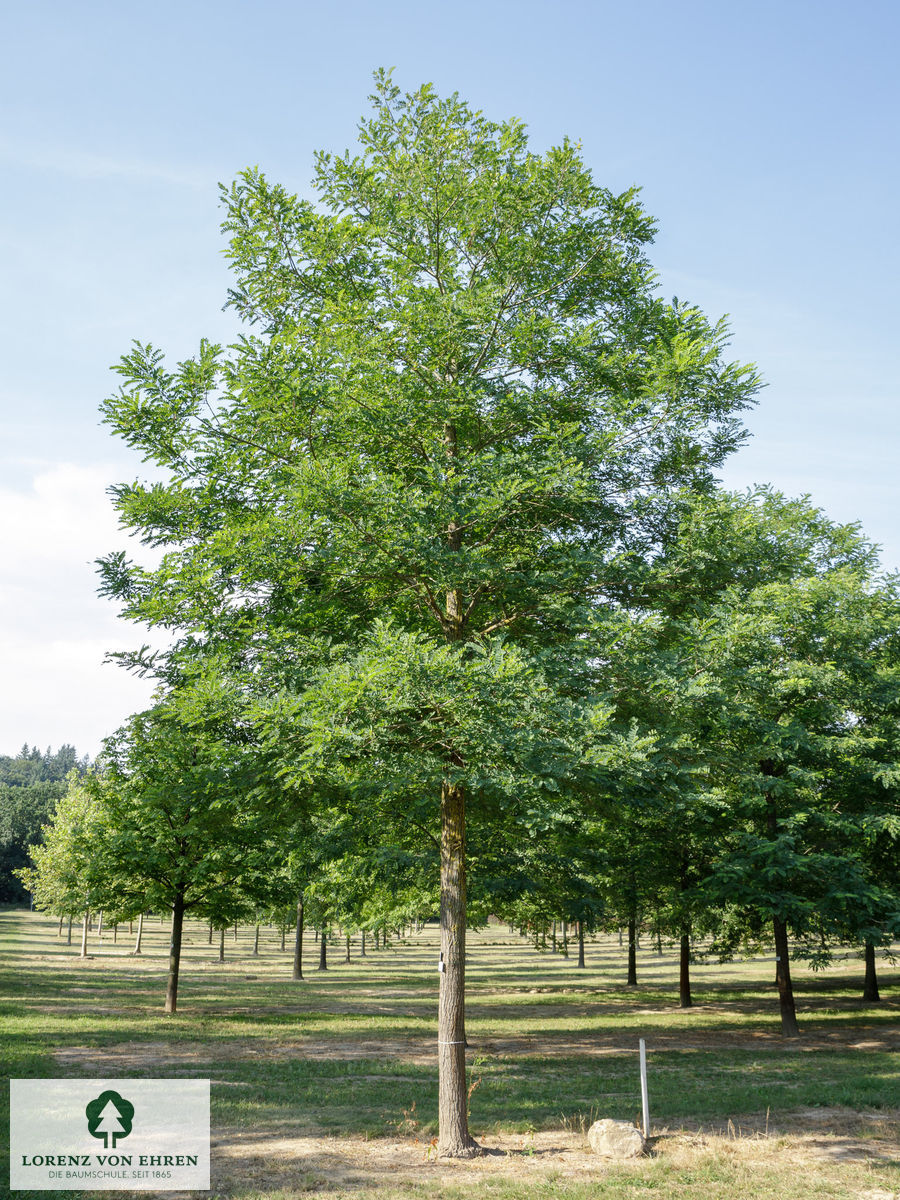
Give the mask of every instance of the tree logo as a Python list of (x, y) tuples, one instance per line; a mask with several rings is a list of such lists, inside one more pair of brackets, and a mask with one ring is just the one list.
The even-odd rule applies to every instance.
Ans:
[[(135, 1106), (114, 1091), (107, 1090), (88, 1103), (85, 1110), (89, 1132), (96, 1138), (104, 1138), (104, 1149), (115, 1149), (117, 1140), (128, 1136), (131, 1132)], [(111, 1135), (112, 1146), (108, 1143)]]

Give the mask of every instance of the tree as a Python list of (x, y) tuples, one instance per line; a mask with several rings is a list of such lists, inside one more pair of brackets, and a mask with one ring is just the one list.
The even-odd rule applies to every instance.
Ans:
[(65, 744), (55, 754), (49, 749), (43, 754), (35, 747), (31, 748), (26, 744), (16, 757), (0, 756), (0, 900), (18, 902), (26, 898), (17, 876), (18, 869), (27, 866), (30, 849), (40, 841), (42, 825), (49, 821), (56, 803), (65, 792), (70, 771), (82, 773), (87, 769), (87, 759), (78, 760), (74, 747)]
[[(180, 631), (174, 655), (224, 654), (260, 694), (306, 693), (327, 734), (332, 719), (318, 702), (352, 663), (369, 677), (394, 671), (382, 692), (403, 693), (412, 669), (395, 651), (401, 637), (414, 665), (430, 655), (462, 699), (469, 669), (484, 700), (485, 662), (495, 653), (534, 673), (554, 696), (574, 697), (586, 680), (583, 634), (591, 607), (618, 600), (661, 535), (674, 491), (711, 488), (713, 470), (743, 437), (736, 415), (749, 403), (757, 383), (751, 370), (722, 362), (727, 328), (710, 324), (696, 308), (659, 299), (645, 250), (654, 230), (633, 189), (618, 196), (596, 185), (569, 140), (541, 155), (530, 152), (521, 122), (492, 123), (454, 95), (442, 100), (428, 84), (406, 97), (380, 71), (371, 116), (359, 126), (360, 154), (317, 157), (318, 208), (248, 170), (223, 194), (235, 282), (229, 303), (252, 329), (229, 352), (203, 342), (197, 356), (168, 371), (158, 350), (138, 344), (121, 362), (122, 389), (104, 407), (106, 422), (167, 476), (164, 482), (114, 488), (120, 520), (166, 554), (160, 567), (147, 571), (115, 554), (102, 563), (104, 593), (121, 599), (126, 617)], [(480, 790), (479, 759), (460, 762), (449, 751), (427, 781), (441, 848), (440, 1153), (455, 1156), (475, 1152), (467, 1129), (463, 1018), (467, 793)], [(513, 757), (532, 741), (525, 737), (490, 764), (487, 792), (541, 774)], [(387, 760), (381, 776), (396, 821), (427, 799), (391, 785)], [(409, 760), (420, 723), (409, 709), (406, 746), (394, 746), (395, 762)], [(473, 730), (499, 706), (479, 715), (477, 695), (463, 724), (475, 752)], [(147, 651), (131, 664), (164, 673), (172, 661)], [(441, 713), (426, 703), (425, 712), (438, 747)], [(317, 738), (300, 705), (295, 714), (309, 745)], [(377, 630), (394, 629), (394, 648)]]
[[(760, 936), (763, 921), (771, 922), (783, 1032), (791, 1038), (799, 1034), (790, 974), (789, 933), (793, 933), (814, 962), (828, 956), (825, 935), (870, 930), (891, 911), (890, 898), (879, 885), (866, 861), (864, 827), (857, 799), (847, 802), (847, 774), (867, 735), (859, 717), (868, 704), (863, 677), (885, 639), (896, 641), (897, 615), (896, 596), (886, 605), (866, 565), (871, 550), (858, 538), (857, 564), (837, 563), (786, 582), (765, 583), (746, 592), (725, 591), (707, 619), (694, 625), (706, 660), (705, 724), (714, 732), (720, 755), (712, 792), (731, 806), (735, 825), (712, 870), (708, 894), (733, 907), (744, 925), (733, 926), (733, 945), (743, 936)], [(892, 691), (891, 708), (897, 709), (896, 681), (881, 680)]]
[(172, 931), (165, 1011), (176, 1012), (184, 915), (192, 911), (223, 927), (251, 912), (255, 901), (265, 898), (274, 849), (272, 822), (261, 828), (259, 810), (247, 801), (259, 778), (252, 747), (228, 737), (228, 721), (219, 713), (208, 713), (209, 697), (196, 698), (189, 693), (170, 695), (149, 711), (135, 715), (104, 744), (99, 770), (86, 781), (96, 800), (97, 823), (94, 832), (93, 871), (108, 902), (129, 917), (148, 909), (172, 910)]
[(80, 912), (84, 918), (81, 952), (85, 956), (89, 913), (100, 897), (100, 891), (95, 848), (98, 829), (102, 821), (95, 798), (87, 785), (87, 780), (73, 770), (69, 776), (65, 793), (56, 803), (50, 822), (41, 828), (41, 841), (30, 848), (31, 865), (14, 872), (32, 895), (35, 907), (62, 916), (73, 917)]

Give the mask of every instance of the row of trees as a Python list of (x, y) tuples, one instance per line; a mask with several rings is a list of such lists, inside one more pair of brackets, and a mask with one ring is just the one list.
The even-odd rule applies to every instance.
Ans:
[(228, 349), (202, 343), (197, 356), (169, 369), (160, 351), (139, 344), (120, 362), (121, 389), (103, 408), (109, 427), (150, 462), (161, 482), (117, 485), (112, 494), (122, 524), (165, 554), (152, 571), (114, 553), (101, 562), (103, 588), (128, 618), (169, 632), (171, 650), (121, 656), (160, 681), (159, 704), (117, 733), (83, 790), (104, 820), (79, 834), (124, 911), (134, 890), (172, 908), (176, 935), (186, 910), (224, 921), (228, 904), (277, 878), (292, 896), (325, 885), (348, 912), (386, 894), (438, 900), (442, 938), (438, 1029), (440, 1153), (476, 1153), (466, 1122), (464, 993), (465, 933), (472, 906), (527, 921), (539, 910), (590, 926), (614, 916), (635, 928), (651, 903), (683, 942), (708, 929), (726, 950), (769, 929), (777, 944), (784, 1030), (795, 1033), (785, 937), (790, 930), (807, 945), (843, 935), (877, 944), (896, 929), (896, 590), (855, 528), (835, 528), (811, 507), (763, 490), (741, 498), (718, 491), (714, 472), (745, 435), (739, 420), (759, 385), (754, 370), (724, 361), (727, 330), (687, 304), (661, 300), (645, 250), (654, 231), (633, 190), (617, 196), (595, 184), (572, 142), (535, 155), (519, 121), (498, 124), (426, 86), (405, 97), (382, 72), (356, 155), (317, 157), (318, 207), (247, 171), (222, 195), (235, 285), (229, 296), (248, 333)]

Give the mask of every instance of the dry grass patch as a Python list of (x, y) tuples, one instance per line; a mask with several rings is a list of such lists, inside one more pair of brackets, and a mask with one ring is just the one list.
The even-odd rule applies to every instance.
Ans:
[[(663, 1188), (663, 1194), (678, 1195), (693, 1182), (695, 1197), (719, 1196), (719, 1184), (741, 1185), (732, 1197), (827, 1195), (893, 1199), (900, 1184), (897, 1156), (900, 1150), (895, 1137), (865, 1138), (813, 1131), (770, 1134), (731, 1131), (665, 1131), (654, 1138), (651, 1156), (628, 1163), (609, 1163), (592, 1154), (582, 1133), (551, 1131), (522, 1135), (484, 1135), (478, 1139), (486, 1153), (476, 1159), (455, 1161), (437, 1159), (433, 1143), (410, 1139), (323, 1138), (219, 1132), (214, 1142), (213, 1189), (224, 1196), (275, 1195), (358, 1192), (384, 1197), (414, 1193), (476, 1195), (491, 1194), (497, 1185), (511, 1194), (556, 1194), (562, 1180), (568, 1189), (579, 1184), (593, 1185), (590, 1195), (628, 1195)], [(848, 1113), (845, 1118), (859, 1128), (860, 1117)], [(809, 1191), (795, 1190), (804, 1178)]]

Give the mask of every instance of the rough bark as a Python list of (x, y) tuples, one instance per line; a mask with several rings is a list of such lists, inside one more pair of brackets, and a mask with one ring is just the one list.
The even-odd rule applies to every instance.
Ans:
[(801, 1036), (797, 1020), (790, 973), (789, 948), (786, 923), (779, 916), (773, 916), (773, 927), (776, 955), (776, 983), (778, 991), (783, 1035), (791, 1038)]
[(83, 922), (80, 957), (86, 957), (87, 953), (87, 938), (89, 923), (89, 915), (88, 911), (85, 911)]
[(692, 1007), (690, 976), (690, 959), (691, 955), (690, 940), (690, 935), (688, 931), (682, 931), (680, 943), (679, 990), (680, 1006), (683, 1008)]
[(144, 913), (139, 914), (135, 946), (133, 953), (135, 955), (142, 955), (141, 945)]
[(304, 895), (300, 893), (297, 903), (293, 965), (293, 972), (292, 976), (294, 980), (303, 980), (302, 963), (302, 946), (304, 919)]
[(580, 920), (578, 923), (578, 960), (577, 964), (578, 968), (585, 968), (585, 946), (583, 925)]
[(220, 930), (220, 937), (218, 959), (219, 962), (225, 962), (225, 927), (223, 926)]
[[(691, 1007), (692, 1003), (690, 980), (690, 970), (691, 948), (690, 940), (691, 932), (691, 921), (685, 916), (681, 929), (680, 948), (679, 987), (680, 1006), (684, 1008)], [(680, 866), (679, 887), (682, 898), (687, 891), (689, 886), (689, 863), (687, 853), (683, 851)]]
[(465, 795), (462, 785), (446, 782), (441, 789), (441, 877), (440, 882), (441, 968), (439, 979), (438, 1057), (439, 1075), (439, 1128), (438, 1155), (461, 1158), (476, 1155), (480, 1150), (468, 1130), (467, 1098), (465, 1068), (465, 939), (466, 927), (465, 846)]
[(179, 972), (182, 943), (184, 910), (184, 893), (182, 889), (176, 892), (173, 904), (173, 915), (165, 1007), (165, 1013), (176, 1013)]
[(317, 970), (322, 971), (327, 970), (327, 939), (324, 927), (321, 931), (319, 943), (320, 950), (319, 957), (319, 963)]
[[(783, 918), (774, 913), (773, 918), (773, 927), (776, 961), (776, 985), (778, 992), (783, 1036), (792, 1038), (801, 1036), (797, 1020), (790, 970), (787, 925)], [(769, 838), (774, 841), (778, 835), (778, 815), (774, 796), (770, 792), (766, 797), (766, 825)], [(760, 768), (763, 774), (774, 774), (774, 769), (766, 763), (761, 763)]]
[(360, 957), (366, 957), (366, 930), (361, 930)]
[(252, 954), (254, 956), (259, 956), (259, 948), (260, 926), (257, 924), (255, 928), (254, 944)]
[(865, 978), (863, 996), (863, 1001), (871, 1003), (880, 1002), (880, 996), (877, 979), (875, 947), (873, 941), (866, 941), (864, 949), (865, 957)]
[(70, 914), (68, 918), (67, 939), (67, 944), (70, 945), (72, 944), (72, 937), (73, 919)]
[(637, 986), (636, 963), (636, 918), (629, 919), (627, 930), (628, 934), (628, 953), (627, 986)]

